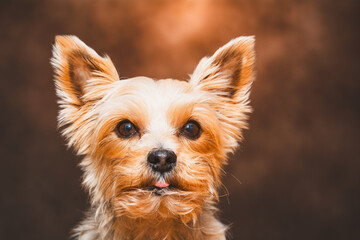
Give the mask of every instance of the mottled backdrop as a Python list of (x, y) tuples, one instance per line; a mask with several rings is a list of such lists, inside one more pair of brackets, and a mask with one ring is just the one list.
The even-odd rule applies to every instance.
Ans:
[(173, 77), (185, 80), (202, 56), (209, 55), (232, 38), (242, 35), (256, 35), (257, 78), (252, 90), (251, 99), (254, 110), (250, 122), (250, 130), (245, 132), (245, 140), (226, 169), (228, 173), (223, 180), (230, 196), (221, 198), (221, 217), (225, 223), (232, 223), (231, 233), (233, 239), (259, 240), (296, 239), (360, 239), (360, 146), (359, 142), (360, 103), (358, 98), (360, 91), (360, 62), (359, 1), (301, 0), (185, 0), (178, 1), (160, 0), (46, 0), (40, 1), (0, 1), (0, 76), (1, 80), (0, 103), (1, 109), (0, 166), (0, 239), (64, 240), (68, 238), (70, 230), (81, 218), (89, 200), (80, 185), (81, 173), (77, 165), (80, 160), (64, 147), (64, 139), (58, 135), (56, 123), (57, 107), (51, 68), (49, 62), (54, 36), (58, 34), (75, 34), (100, 53), (109, 53), (123, 78), (141, 75), (157, 78)]

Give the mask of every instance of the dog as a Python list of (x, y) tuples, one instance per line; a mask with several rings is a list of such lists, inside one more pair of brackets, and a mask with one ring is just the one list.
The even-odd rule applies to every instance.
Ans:
[(82, 240), (128, 240), (159, 239), (184, 240), (226, 240), (227, 226), (218, 220), (216, 204), (219, 198), (218, 192), (228, 155), (234, 151), (242, 139), (242, 131), (248, 127), (247, 120), (250, 112), (249, 99), (250, 88), (255, 77), (254, 65), (255, 63), (254, 36), (235, 38), (219, 49), (210, 57), (203, 57), (187, 81), (168, 79), (157, 80), (146, 77), (120, 78), (109, 56), (101, 56), (76, 37), (77, 36), (56, 36), (51, 62), (54, 69), (55, 86), (59, 104), (58, 125), (69, 146), (83, 157), (80, 165), (84, 173), (83, 184), (89, 193), (91, 206), (84, 219), (74, 230), (74, 238)]

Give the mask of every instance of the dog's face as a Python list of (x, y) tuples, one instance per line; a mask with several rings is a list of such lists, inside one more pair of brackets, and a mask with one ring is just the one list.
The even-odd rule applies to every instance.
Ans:
[(197, 214), (203, 206), (218, 199), (217, 190), (219, 186), (222, 167), (226, 162), (226, 155), (234, 150), (241, 137), (241, 130), (246, 128), (247, 115), (250, 111), (248, 104), (248, 94), (254, 75), (253, 71), (254, 57), (254, 37), (241, 37), (233, 40), (216, 52), (212, 57), (202, 59), (189, 81), (181, 81), (170, 79), (158, 80), (142, 77), (120, 79), (111, 61), (107, 56), (101, 57), (77, 38), (72, 36), (61, 36), (56, 38), (52, 61), (55, 71), (57, 93), (60, 99), (59, 126), (63, 127), (63, 133), (67, 139), (69, 146), (73, 146), (78, 153), (86, 156), (81, 164), (85, 173), (84, 182), (90, 192), (94, 204), (111, 205), (117, 214), (144, 218), (152, 216), (179, 217), (185, 222), (196, 219)]

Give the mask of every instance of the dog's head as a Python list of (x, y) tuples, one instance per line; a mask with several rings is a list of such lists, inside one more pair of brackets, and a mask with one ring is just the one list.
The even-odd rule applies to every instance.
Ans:
[(151, 216), (178, 217), (185, 222), (196, 217), (202, 206), (217, 200), (217, 190), (219, 186), (222, 167), (226, 162), (226, 155), (235, 149), (241, 137), (241, 132), (246, 126), (247, 115), (251, 110), (248, 104), (248, 95), (254, 76), (253, 66), (255, 62), (253, 37), (238, 37), (216, 51), (212, 57), (202, 59), (188, 81), (180, 81), (171, 79), (155, 80), (145, 77), (120, 79), (110, 58), (106, 56), (102, 57), (74, 36), (58, 36), (54, 45), (52, 63), (55, 70), (55, 80), (60, 109), (58, 120), (69, 145), (74, 147), (78, 154), (86, 156), (81, 164), (85, 173), (84, 184), (89, 189), (93, 203), (110, 205), (118, 215), (126, 214), (133, 217), (147, 217)]

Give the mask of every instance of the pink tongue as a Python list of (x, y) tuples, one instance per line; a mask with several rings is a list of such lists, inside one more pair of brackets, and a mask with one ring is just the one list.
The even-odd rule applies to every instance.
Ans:
[(164, 188), (169, 186), (169, 183), (165, 182), (167, 181), (161, 180), (159, 182), (158, 180), (155, 184), (155, 186), (160, 188)]

